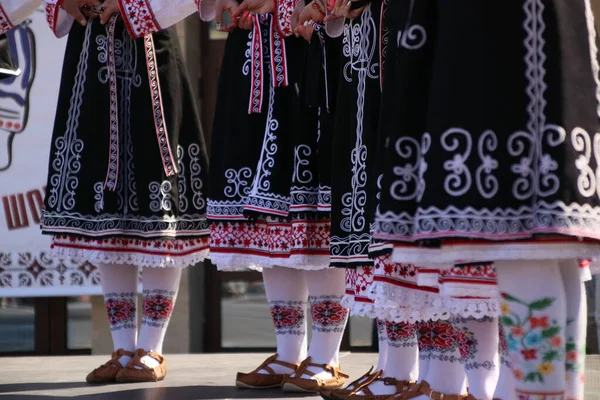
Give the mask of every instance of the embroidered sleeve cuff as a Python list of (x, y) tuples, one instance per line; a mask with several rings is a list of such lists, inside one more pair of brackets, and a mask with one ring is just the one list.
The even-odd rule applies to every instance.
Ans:
[(292, 24), (291, 20), (292, 14), (297, 4), (298, 0), (275, 0), (275, 10), (276, 28), (279, 34), (283, 37), (289, 36), (293, 33), (292, 28)]
[(177, 23), (198, 10), (195, 0), (119, 0), (119, 6), (129, 32), (132, 37), (136, 38), (165, 29)]
[(195, 0), (197, 7), (199, 16), (202, 21), (207, 22), (211, 21), (215, 18), (216, 14), (216, 0)]
[(0, 34), (4, 34), (9, 30), (20, 23), (33, 13), (41, 4), (41, 0), (5, 0), (0, 3)]
[(4, 8), (2, 4), (0, 4), (0, 34), (4, 34), (5, 33), (14, 27), (14, 25), (11, 21), (7, 12)]
[(59, 38), (66, 36), (70, 32), (74, 19), (71, 15), (61, 8), (63, 0), (44, 0), (46, 4), (45, 9), (46, 18), (49, 25), (54, 34)]

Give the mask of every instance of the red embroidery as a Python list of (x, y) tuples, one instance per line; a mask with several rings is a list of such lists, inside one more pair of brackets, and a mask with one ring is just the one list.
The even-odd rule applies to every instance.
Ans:
[(173, 311), (175, 302), (175, 292), (171, 292), (162, 290), (152, 290), (144, 293), (143, 314), (144, 315), (143, 322), (144, 324), (153, 326), (164, 325), (169, 319)]
[(264, 88), (263, 85), (263, 62), (262, 39), (261, 28), (260, 23), (264, 17), (257, 15), (253, 15), (253, 31), (251, 45), (252, 46), (250, 54), (251, 60), (251, 82), (250, 91), (251, 89), (248, 111), (249, 114), (254, 113), (260, 113), (262, 109), (263, 95)]
[(323, 296), (316, 298), (311, 298), (311, 307), (313, 326), (313, 330), (324, 332), (343, 332), (348, 316), (349, 310), (343, 307), (340, 302), (340, 299), (334, 296)]
[(293, 32), (292, 30), (291, 17), (296, 5), (296, 0), (275, 0), (276, 5), (275, 10), (276, 28), (280, 35), (284, 37), (290, 36)]
[(445, 321), (438, 321), (432, 323), (431, 330), (431, 344), (432, 348), (438, 351), (442, 352), (451, 351), (456, 348), (455, 331), (449, 322)]
[(118, 3), (127, 28), (130, 34), (134, 38), (138, 38), (161, 30), (160, 26), (156, 20), (150, 5), (150, 0), (120, 0)]
[(249, 222), (220, 222), (211, 224), (210, 245), (212, 252), (224, 252), (264, 256), (268, 257), (277, 256), (287, 257), (296, 253), (317, 254), (321, 253), (328, 254), (329, 250), (330, 220), (324, 220), (312, 221), (308, 220), (297, 220), (290, 222), (269, 222), (265, 221)]
[(154, 119), (157, 138), (164, 169), (167, 176), (172, 176), (178, 172), (174, 162), (172, 151), (169, 143), (167, 130), (164, 118), (163, 104), (156, 58), (154, 43), (152, 35), (145, 35), (145, 47), (146, 59), (150, 89), (152, 100)]
[(0, 5), (0, 34), (3, 34), (14, 27), (14, 26), (10, 20), (8, 15), (3, 8), (1, 4)]
[(111, 191), (115, 191), (118, 179), (119, 152), (118, 133), (118, 107), (117, 84), (117, 80), (115, 56), (115, 28), (118, 15), (113, 15), (110, 20), (107, 31), (108, 35), (108, 40), (107, 47), (108, 55), (110, 107), (109, 112), (110, 113), (109, 152), (108, 168), (106, 177), (104, 187)]
[(462, 360), (467, 360), (473, 358), (476, 352), (477, 348), (477, 342), (474, 337), (474, 333), (470, 331), (465, 327), (461, 329), (455, 329), (455, 335), (460, 354)]
[(116, 328), (121, 325), (134, 322), (134, 320), (136, 313), (135, 301), (132, 293), (132, 297), (109, 298), (105, 302), (105, 304), (110, 326)]
[(192, 239), (149, 239), (127, 238), (99, 238), (95, 239), (83, 238), (67, 235), (54, 235), (52, 243), (52, 247), (65, 248), (79, 250), (91, 250), (121, 253), (134, 251), (143, 254), (165, 256), (185, 256), (208, 248), (208, 237), (204, 237)]
[(53, 3), (47, 3), (45, 7), (45, 11), (47, 22), (53, 32), (56, 36), (56, 27), (58, 20), (58, 15), (63, 2), (63, 0), (57, 0)]
[(434, 322), (430, 321), (425, 321), (423, 322), (419, 322), (417, 328), (419, 350), (424, 352), (433, 350), (432, 330)]
[(400, 344), (414, 338), (416, 333), (416, 327), (414, 324), (406, 323), (397, 323), (386, 321), (386, 330), (389, 343), (390, 342), (396, 344), (395, 348)]
[(271, 304), (271, 314), (274, 325), (277, 330), (288, 330), (301, 328), (304, 321), (304, 311), (302, 307), (297, 305), (277, 304)]
[(495, 286), (497, 282), (496, 272), (493, 264), (475, 264), (471, 265), (467, 265), (454, 267), (447, 270), (443, 270), (440, 274), (439, 280), (440, 284), (454, 282), (479, 284), (482, 285), (491, 285)]

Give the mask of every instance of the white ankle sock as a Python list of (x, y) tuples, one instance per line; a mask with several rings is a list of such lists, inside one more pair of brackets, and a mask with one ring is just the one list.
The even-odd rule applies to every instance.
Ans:
[(480, 319), (458, 317), (453, 320), (453, 324), (457, 334), (457, 341), (461, 355), (461, 362), (464, 366), (469, 384), (469, 393), (479, 400), (492, 400), (498, 381), (500, 371), (499, 366), (499, 356), (498, 349), (499, 345), (498, 318), (485, 317)]
[(566, 371), (564, 358), (562, 355), (565, 344), (565, 335), (567, 316), (565, 290), (557, 261), (516, 261), (497, 262), (498, 285), (503, 297), (501, 306), (503, 315), (502, 319), (515, 380), (515, 389), (522, 397), (541, 398), (539, 394), (544, 394), (545, 398), (562, 398), (566, 387)]
[(376, 319), (377, 328), (378, 336), (378, 363), (374, 371), (375, 372), (384, 369), (387, 357), (387, 345), (388, 347), (387, 338), (387, 333), (386, 324), (385, 320), (381, 319)]
[[(418, 373), (418, 345), (416, 325), (408, 323), (395, 323), (390, 321), (386, 321), (386, 328), (388, 341), (386, 363), (383, 372), (383, 377), (401, 380), (413, 381), (417, 379)], [(395, 394), (397, 390), (396, 386), (388, 385), (381, 381), (376, 381), (368, 385), (368, 389), (375, 395), (390, 395)]]
[[(100, 274), (102, 290), (104, 294), (104, 299), (109, 321), (114, 350), (123, 349), (127, 351), (134, 352), (136, 348), (137, 324), (137, 313), (136, 315), (137, 301), (138, 267), (129, 265), (106, 264), (101, 264), (98, 266)], [(128, 356), (121, 356), (118, 361), (125, 367), (132, 358)]]
[[(147, 351), (153, 351), (161, 356), (163, 351), (162, 347), (169, 322), (174, 308), (180, 282), (182, 270), (179, 268), (145, 268), (143, 271), (143, 312), (142, 325), (138, 340), (138, 347)], [(141, 360), (142, 363), (152, 368), (160, 365), (159, 361), (149, 356), (144, 356)]]
[[(348, 317), (349, 311), (340, 304), (345, 290), (345, 270), (340, 268), (330, 268), (315, 271), (305, 271), (305, 275), (308, 286), (312, 320), (312, 334), (311, 341), (308, 351), (308, 355), (311, 359), (311, 363), (339, 366), (339, 350)], [(308, 370), (316, 374), (312, 379), (327, 379), (333, 377), (330, 373), (316, 367), (309, 367)], [(305, 373), (304, 378), (310, 378)]]
[(574, 260), (570, 262), (566, 261), (560, 263), (560, 269), (566, 294), (567, 306), (566, 350), (566, 365), (567, 381), (565, 398), (571, 400), (584, 400), (584, 384), (583, 380), (584, 376), (585, 364), (587, 324), (587, 299), (585, 289), (585, 283), (581, 281), (577, 264)]
[[(305, 277), (305, 271), (281, 267), (263, 268), (263, 281), (265, 286), (266, 296), (270, 307), (272, 319), (276, 332), (278, 360), (293, 364), (298, 364), (306, 358), (307, 352), (307, 322), (305, 318), (308, 295), (308, 288)], [(292, 374), (292, 370), (278, 364), (272, 364), (268, 366), (273, 369), (276, 374)], [(262, 370), (258, 373), (269, 374), (267, 370)]]

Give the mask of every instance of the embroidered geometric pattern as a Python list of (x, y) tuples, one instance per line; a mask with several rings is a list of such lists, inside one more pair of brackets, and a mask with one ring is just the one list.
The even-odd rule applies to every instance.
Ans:
[(161, 27), (157, 22), (150, 6), (150, 0), (123, 0), (118, 2), (120, 10), (126, 25), (128, 31), (133, 38), (137, 38), (160, 31)]
[(124, 263), (147, 267), (162, 266), (183, 267), (201, 262), (206, 258), (208, 251), (208, 236), (191, 239), (154, 239), (122, 238), (98, 239), (85, 238), (69, 235), (57, 235), (52, 237), (52, 249), (54, 254), (80, 260), (86, 260), (93, 264), (106, 263)]
[(275, 18), (277, 22), (276, 27), (277, 31), (282, 37), (286, 37), (292, 35), (292, 23), (291, 18), (295, 8), (296, 4), (296, 0), (275, 0)]
[(111, 331), (115, 331), (123, 329), (136, 329), (136, 293), (131, 292), (129, 293), (109, 293), (104, 295), (105, 305), (111, 330)]
[(143, 292), (144, 297), (143, 302), (143, 313), (142, 324), (145, 325), (157, 328), (163, 328), (168, 322), (174, 308), (176, 292), (157, 289), (145, 290)]
[(343, 332), (348, 318), (349, 310), (345, 308), (341, 305), (341, 297), (330, 295), (324, 295), (320, 296), (310, 296), (312, 319), (312, 327), (313, 331), (323, 332), (328, 333), (332, 332), (341, 333)]
[(0, 5), (0, 34), (3, 34), (9, 30), (13, 28), (13, 25), (9, 18), (8, 14), (6, 13), (1, 4)]
[(389, 321), (385, 321), (386, 325), (387, 338), (389, 346), (397, 348), (402, 347), (414, 347), (418, 345), (417, 336), (416, 337), (417, 330), (415, 324), (407, 323), (396, 323)]
[(277, 335), (283, 335), (287, 334), (292, 335), (303, 335), (306, 333), (303, 326), (304, 322), (306, 306), (306, 302), (298, 301), (271, 301), (269, 304), (272, 319)]
[(221, 221), (212, 223), (210, 227), (210, 243), (211, 253), (216, 256), (214, 260), (219, 260), (220, 253), (225, 256), (233, 254), (247, 258), (249, 262), (238, 262), (229, 267), (247, 267), (254, 262), (258, 265), (279, 265), (288, 266), (293, 256), (322, 257), (328, 260), (330, 223), (330, 219), (299, 219), (289, 222), (282, 219), (272, 218), (268, 220), (260, 219), (254, 221), (232, 222)]

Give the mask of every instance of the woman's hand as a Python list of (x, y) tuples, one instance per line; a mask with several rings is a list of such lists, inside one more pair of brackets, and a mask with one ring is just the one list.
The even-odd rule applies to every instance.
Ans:
[[(240, 5), (234, 0), (216, 0), (216, 15), (215, 19), (216, 23), (216, 29), (220, 31), (230, 32), (239, 26), (239, 21), (234, 15), (237, 11)], [(223, 17), (225, 12), (229, 13), (231, 17), (232, 22), (224, 27), (223, 24)]]
[(97, 6), (102, 6), (101, 2), (97, 0), (64, 0), (62, 4), (62, 8), (76, 20), (80, 25), (85, 26), (87, 25), (87, 20), (86, 16), (82, 11), (83, 7)]
[(264, 14), (271, 13), (275, 12), (275, 4), (274, 0), (244, 0), (240, 5), (236, 12), (233, 16), (237, 18), (241, 16), (247, 11), (251, 13), (260, 14)]
[(120, 10), (119, 8), (118, 1), (116, 0), (105, 0), (103, 4), (101, 5), (105, 8), (104, 9), (101, 14), (101, 22), (102, 24), (106, 24), (114, 14), (120, 14)]
[[(364, 10), (366, 5), (366, 1), (362, 0), (355, 1), (351, 0), (335, 0), (335, 4), (333, 7), (332, 13), (325, 18), (326, 22), (340, 18), (345, 18), (352, 19), (356, 18), (360, 16)], [(354, 2), (361, 3), (360, 7), (356, 7), (356, 3), (353, 7)]]
[(310, 41), (311, 38), (314, 31), (314, 25), (323, 21), (326, 15), (325, 5), (316, 0), (314, 0), (307, 4), (299, 15), (297, 27), (293, 30), (296, 36), (302, 36), (305, 40)]

